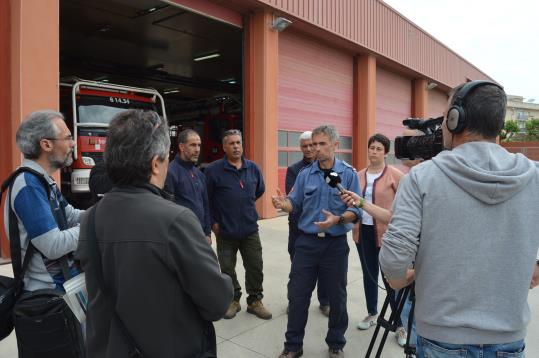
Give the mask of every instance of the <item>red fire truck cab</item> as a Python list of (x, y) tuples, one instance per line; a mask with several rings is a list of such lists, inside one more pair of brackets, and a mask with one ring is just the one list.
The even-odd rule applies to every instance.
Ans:
[(138, 88), (93, 81), (78, 80), (73, 83), (61, 83), (61, 101), (60, 108), (66, 117), (66, 121), (73, 135), (75, 146), (73, 155), (74, 159), (73, 164), (62, 171), (62, 192), (69, 202), (77, 207), (85, 208), (91, 205), (91, 197), (89, 191), (89, 178), (91, 169), (94, 165), (103, 160), (103, 154), (105, 149), (107, 131), (110, 121), (115, 114), (127, 109), (135, 109), (154, 110), (166, 119), (166, 115), (163, 98), (155, 89)]

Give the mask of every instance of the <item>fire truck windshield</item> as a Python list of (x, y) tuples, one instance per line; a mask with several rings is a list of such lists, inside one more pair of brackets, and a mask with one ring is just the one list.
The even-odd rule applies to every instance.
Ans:
[(108, 124), (113, 117), (118, 113), (127, 109), (133, 109), (156, 110), (156, 106), (152, 103), (138, 101), (130, 99), (115, 97), (107, 97), (89, 96), (81, 98), (77, 106), (78, 114), (77, 122), (81, 124), (97, 123), (100, 124)]

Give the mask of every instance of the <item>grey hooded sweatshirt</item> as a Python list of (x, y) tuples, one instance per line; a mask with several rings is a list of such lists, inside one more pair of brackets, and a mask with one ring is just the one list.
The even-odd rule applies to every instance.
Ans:
[(485, 142), (470, 142), (459, 146), (415, 167), (401, 180), (394, 204), (392, 219), (384, 236), (379, 258), (382, 271), (388, 278), (403, 278), (411, 262), (415, 261), (416, 273), (416, 321), (418, 334), (428, 339), (453, 344), (496, 344), (513, 342), (524, 338), (530, 317), (527, 296), (539, 246), (539, 165), (520, 154), (511, 154), (497, 144)]

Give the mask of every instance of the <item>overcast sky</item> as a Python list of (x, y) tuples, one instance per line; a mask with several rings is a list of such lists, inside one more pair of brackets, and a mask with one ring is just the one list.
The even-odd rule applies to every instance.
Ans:
[(505, 87), (506, 93), (535, 99), (535, 103), (539, 103), (539, 0), (518, 0), (510, 1), (490, 0), (383, 0), (403, 15)]

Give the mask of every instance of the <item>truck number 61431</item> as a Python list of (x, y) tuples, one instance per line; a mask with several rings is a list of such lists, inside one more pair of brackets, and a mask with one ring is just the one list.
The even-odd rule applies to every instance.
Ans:
[(112, 103), (128, 104), (130, 103), (129, 99), (125, 98), (109, 97), (109, 101)]

